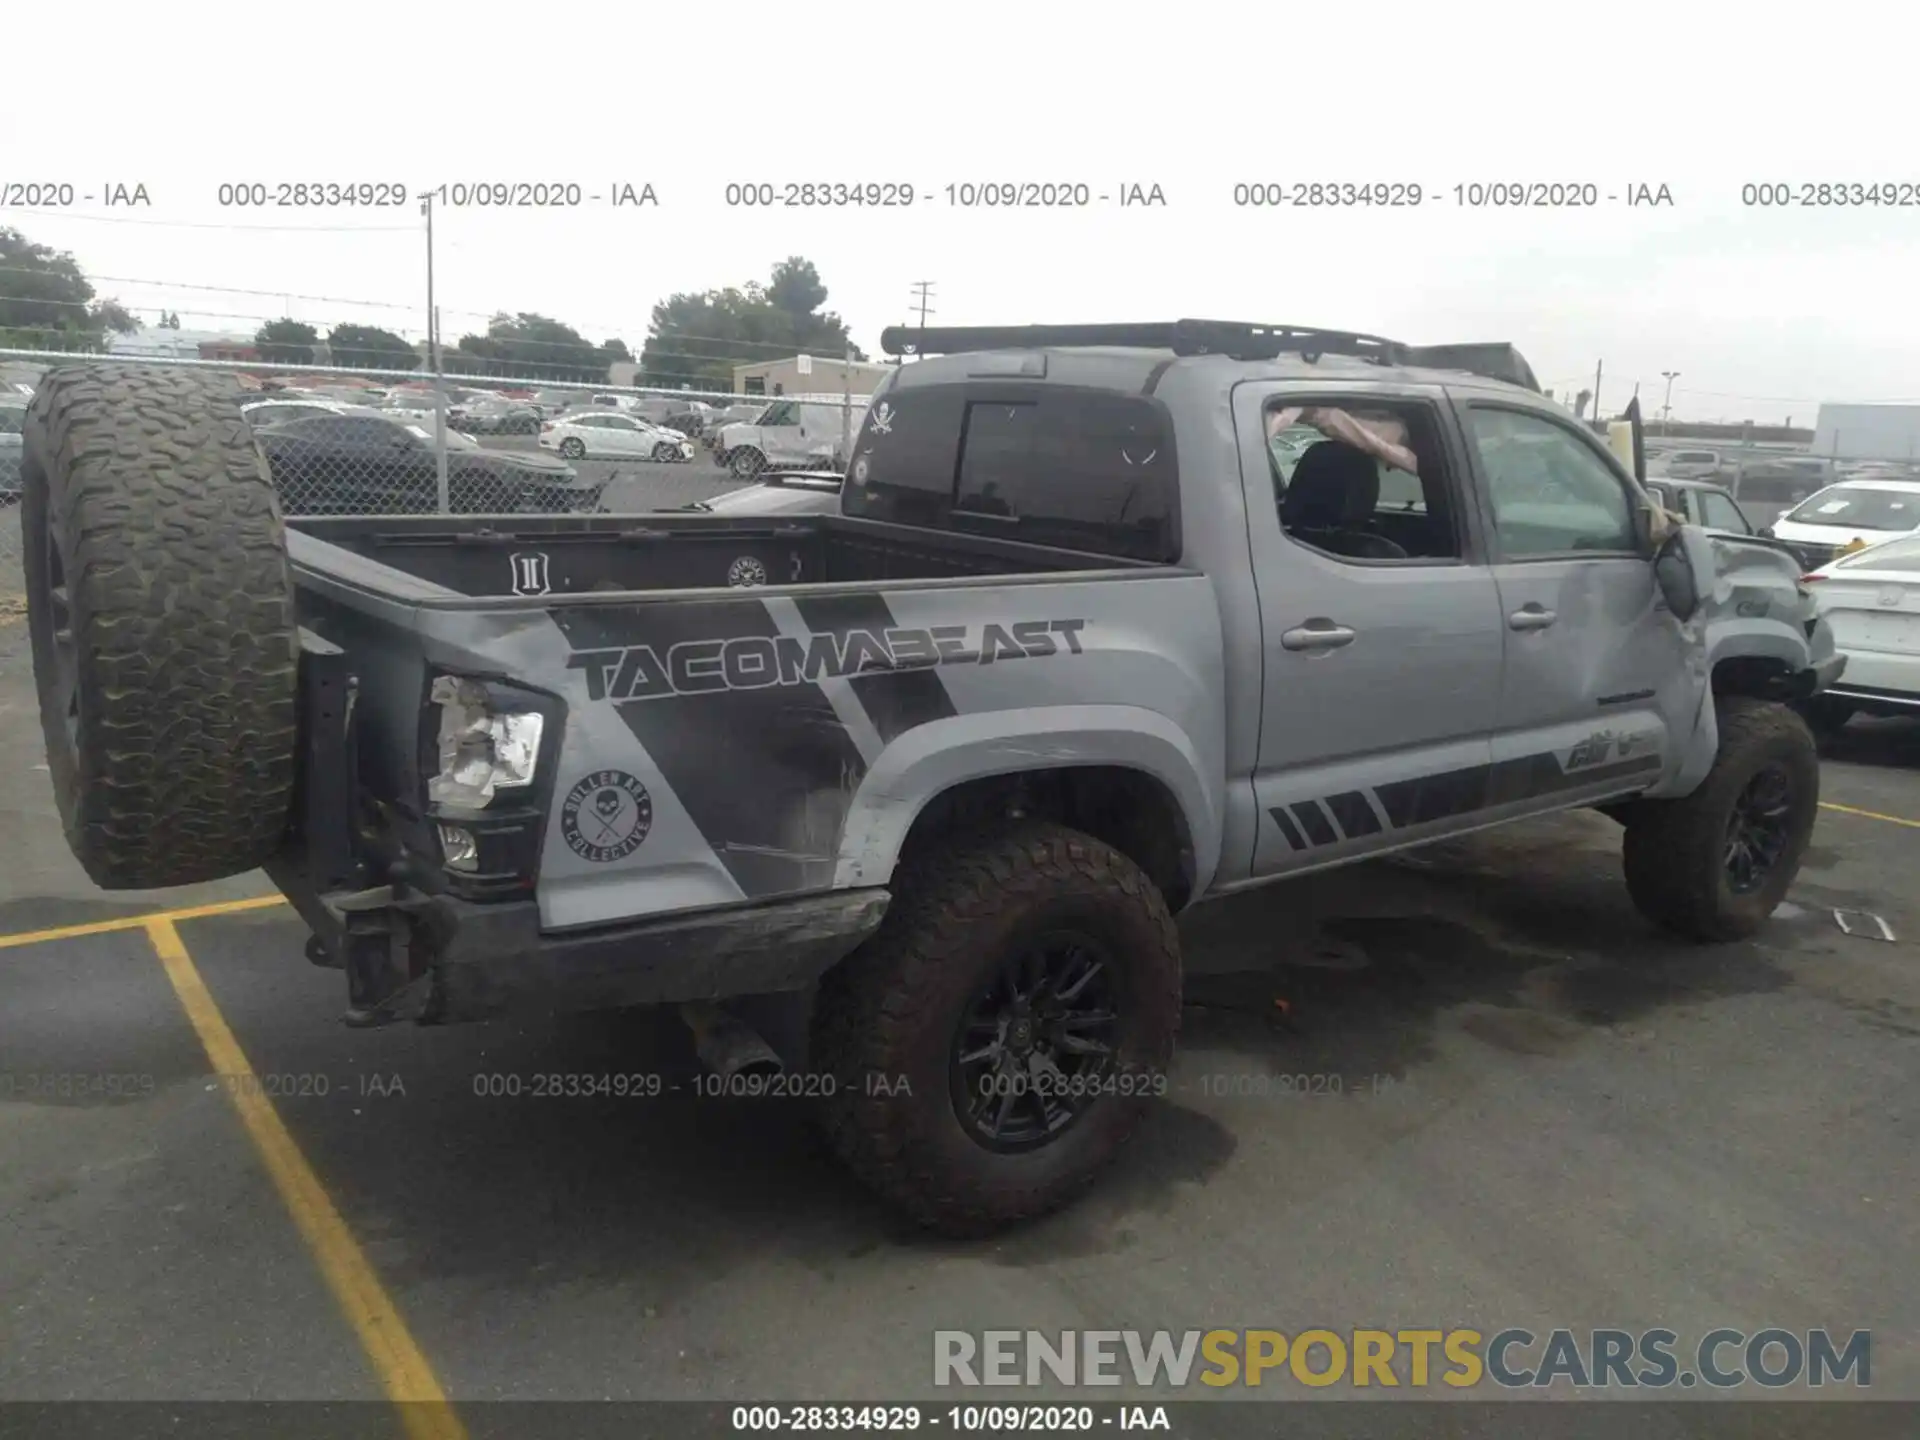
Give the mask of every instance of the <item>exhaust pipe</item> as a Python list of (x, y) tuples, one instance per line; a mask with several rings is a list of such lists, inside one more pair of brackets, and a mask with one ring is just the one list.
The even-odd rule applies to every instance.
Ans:
[(725, 1080), (739, 1076), (770, 1077), (783, 1073), (785, 1068), (781, 1059), (758, 1033), (739, 1018), (709, 1002), (686, 1002), (679, 1011), (694, 1038), (697, 1057), (714, 1074)]

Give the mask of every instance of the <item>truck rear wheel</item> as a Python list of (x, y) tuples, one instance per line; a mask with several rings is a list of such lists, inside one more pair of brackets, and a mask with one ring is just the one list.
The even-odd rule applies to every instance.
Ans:
[(1714, 767), (1694, 792), (1680, 799), (1638, 801), (1627, 820), (1624, 848), (1625, 879), (1635, 904), (1647, 918), (1687, 938), (1705, 941), (1734, 941), (1755, 933), (1778, 906), (1798, 872), (1817, 815), (1820, 779), (1817, 748), (1804, 720), (1786, 705), (1730, 696), (1719, 701), (1719, 747)]
[(1088, 1185), (1132, 1134), (1152, 1098), (1164, 1093), (1182, 1004), (1178, 934), (1160, 892), (1132, 861), (1100, 840), (1057, 825), (1032, 823), (1007, 834), (958, 840), (900, 865), (894, 900), (880, 931), (824, 980), (815, 1011), (814, 1053), (833, 1082), (825, 1118), (832, 1147), (878, 1194), (926, 1226), (951, 1234), (975, 1234), (1054, 1210)]
[(220, 879), (254, 869), (281, 846), (294, 787), (298, 642), (284, 531), (268, 469), (239, 410), (240, 388), (228, 378), (170, 367), (104, 365), (58, 369), (46, 375), (28, 408), (24, 426), (22, 529), (30, 637), (51, 781), (68, 843), (89, 876), (105, 889), (157, 888)]

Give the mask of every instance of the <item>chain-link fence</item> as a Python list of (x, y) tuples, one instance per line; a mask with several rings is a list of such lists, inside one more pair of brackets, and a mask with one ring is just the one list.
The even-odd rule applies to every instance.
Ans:
[(843, 392), (755, 395), (539, 381), (436, 379), (402, 371), (270, 366), (252, 363), (0, 351), (10, 381), (0, 392), (0, 503), (7, 507), (0, 533), (0, 597), (20, 595), (20, 422), (33, 384), (54, 366), (152, 364), (228, 373), (246, 393), (241, 406), (289, 516), (416, 513), (471, 514), (641, 512), (680, 508), (749, 483), (772, 468), (842, 471), (865, 416), (865, 396)]

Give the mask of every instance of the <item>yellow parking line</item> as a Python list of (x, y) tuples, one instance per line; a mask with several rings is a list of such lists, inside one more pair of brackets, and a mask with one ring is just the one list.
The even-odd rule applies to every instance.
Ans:
[(466, 1440), (466, 1434), (430, 1366), (327, 1193), (258, 1082), (256, 1075), (184, 946), (170, 914), (146, 918), (144, 928), (174, 990), (280, 1194), (389, 1397), (399, 1407), (403, 1424), (411, 1440)]
[(1920, 829), (1920, 820), (1900, 817), (1832, 802), (1820, 802), (1820, 808), (1911, 828)]
[(154, 922), (167, 922), (269, 908), (286, 904), (284, 897), (276, 895), (212, 903), (103, 921), (0, 935), (0, 950), (44, 942), (146, 928)]

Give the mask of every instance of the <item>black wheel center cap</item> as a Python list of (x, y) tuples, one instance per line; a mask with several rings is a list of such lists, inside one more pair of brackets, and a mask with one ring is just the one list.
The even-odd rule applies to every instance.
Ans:
[(1034, 1042), (1034, 1026), (1030, 1020), (1022, 1018), (1014, 1021), (1009, 1028), (1008, 1043), (1013, 1048), (1024, 1051), (1031, 1048)]

